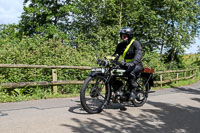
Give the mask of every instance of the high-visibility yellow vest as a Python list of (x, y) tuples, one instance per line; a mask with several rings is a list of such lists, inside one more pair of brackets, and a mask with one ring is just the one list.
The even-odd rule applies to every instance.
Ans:
[(127, 46), (123, 53), (122, 57), (123, 57), (125, 62), (131, 62), (133, 60), (131, 59), (125, 59), (126, 54), (131, 45), (135, 39), (132, 39), (130, 43), (129, 42), (129, 46), (128, 44)]

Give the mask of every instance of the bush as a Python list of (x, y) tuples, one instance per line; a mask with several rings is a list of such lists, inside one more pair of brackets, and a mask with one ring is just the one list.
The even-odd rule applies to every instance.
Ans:
[(142, 59), (144, 67), (147, 67), (154, 68), (155, 71), (161, 71), (166, 70), (165, 64), (163, 63), (159, 54), (155, 52), (149, 51), (148, 50), (144, 52), (143, 59)]
[[(95, 54), (92, 50), (93, 48), (88, 45), (88, 46), (81, 44), (78, 49), (76, 48), (72, 48), (69, 44), (65, 44), (61, 42), (61, 40), (43, 38), (38, 36), (35, 36), (31, 38), (25, 36), (20, 42), (13, 40), (8, 40), (1, 45), (0, 54), (0, 64), (27, 64), (32, 65), (30, 64), (37, 65), (56, 65), (79, 66), (94, 66), (96, 62), (94, 58)], [(19, 68), (0, 68), (0, 79), (1, 83), (19, 82), (42, 81), (52, 81), (52, 73), (51, 69), (41, 69)], [(60, 69), (58, 72), (58, 80), (75, 80), (79, 79), (83, 80), (88, 72), (79, 70)], [(36, 92), (34, 88), (22, 88), (20, 92), (24, 94), (29, 94), (31, 95)], [(43, 90), (47, 90), (51, 91), (51, 87), (39, 87)], [(71, 90), (68, 92), (72, 92)]]

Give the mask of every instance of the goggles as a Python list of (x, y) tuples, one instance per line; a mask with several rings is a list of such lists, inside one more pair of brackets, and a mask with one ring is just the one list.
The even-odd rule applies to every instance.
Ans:
[(122, 29), (121, 28), (120, 33), (124, 33), (124, 34), (128, 32), (132, 32), (131, 31), (130, 29)]

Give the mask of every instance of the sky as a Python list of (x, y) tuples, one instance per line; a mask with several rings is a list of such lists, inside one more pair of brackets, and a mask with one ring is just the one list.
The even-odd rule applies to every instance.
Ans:
[[(18, 24), (18, 23), (20, 19), (21, 14), (23, 11), (23, 1), (25, 0), (0, 0), (0, 24), (14, 24), (12, 23)], [(200, 46), (200, 37), (196, 37), (195, 39), (195, 43), (190, 45), (189, 49), (185, 49), (186, 51), (185, 53), (187, 54), (192, 53), (196, 53), (197, 51), (197, 46)]]
[(25, 0), (0, 0), (0, 24), (10, 24), (15, 23), (17, 24), (20, 18), (21, 14), (23, 11), (23, 1)]

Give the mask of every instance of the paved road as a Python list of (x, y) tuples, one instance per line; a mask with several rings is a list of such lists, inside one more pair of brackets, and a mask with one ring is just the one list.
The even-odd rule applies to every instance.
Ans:
[(182, 87), (170, 89), (166, 89), (157, 91), (149, 96), (148, 103), (143, 106), (138, 108), (129, 106), (126, 111), (120, 111), (118, 106), (113, 105), (110, 109), (105, 109), (102, 113), (98, 114), (90, 115), (81, 109), (79, 98), (56, 99), (44, 100), (33, 101), (14, 103), (0, 103), (0, 133), (68, 133), (72, 132), (87, 133), (101, 133), (114, 132), (112, 133), (122, 132), (127, 133), (138, 132), (145, 133), (143, 132), (152, 133), (196, 133), (200, 132), (200, 81), (193, 85)]

